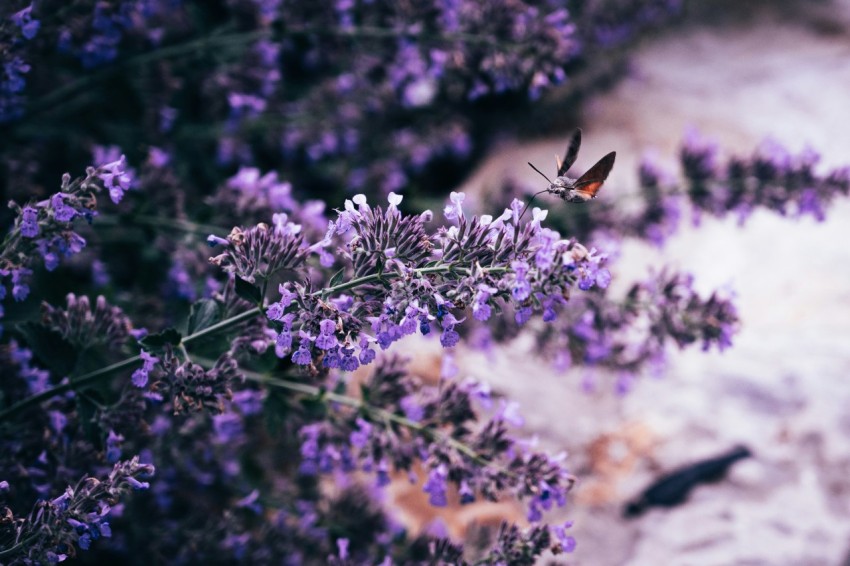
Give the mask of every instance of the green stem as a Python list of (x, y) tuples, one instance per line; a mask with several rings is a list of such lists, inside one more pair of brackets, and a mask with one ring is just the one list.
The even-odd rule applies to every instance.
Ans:
[(13, 555), (14, 553), (28, 545), (39, 537), (39, 533), (37, 532), (24, 539), (13, 546), (7, 549), (0, 551), (0, 558), (2, 558)]
[(126, 226), (127, 223), (147, 226), (171, 228), (175, 230), (193, 234), (199, 234), (205, 237), (210, 234), (220, 234), (226, 231), (223, 227), (197, 223), (190, 220), (166, 218), (157, 216), (141, 215), (135, 215), (127, 217), (121, 217), (110, 215), (102, 215), (97, 217), (97, 222), (93, 225), (96, 227), (100, 225), (109, 226)]
[(111, 365), (89, 373), (67, 382), (49, 389), (20, 401), (0, 413), (0, 423), (15, 416), (29, 407), (50, 399), (65, 392), (89, 385), (98, 381), (102, 378), (132, 366), (141, 360), (141, 356), (135, 356)]
[[(0, 413), (0, 423), (17, 415), (30, 406), (40, 403), (66, 391), (89, 385), (131, 366), (140, 360), (140, 356), (135, 356), (104, 368), (79, 376), (69, 382), (52, 388), (22, 400)], [(181, 343), (185, 345), (234, 326), (261, 314), (261, 307), (255, 307), (212, 325), (181, 339)], [(311, 293), (310, 297), (322, 297), (330, 294), (347, 290), (382, 279), (394, 279), (402, 276), (398, 273), (390, 272), (381, 274), (373, 274), (354, 279), (347, 282)], [(438, 273), (444, 273), (452, 271), (467, 275), (471, 272), (468, 268), (458, 268), (446, 264), (412, 270), (419, 275)], [(507, 267), (491, 267), (482, 269), (486, 272), (500, 273), (506, 271)]]
[[(444, 442), (477, 463), (482, 466), (494, 465), (494, 463), (478, 453), (467, 445), (440, 431), (423, 426), (409, 419), (382, 408), (371, 405), (359, 399), (345, 395), (324, 391), (318, 387), (273, 377), (246, 370), (240, 370), (248, 380), (312, 396), (321, 397), (330, 401), (368, 412), (373, 415), (376, 421), (381, 420), (398, 424), (432, 440)], [(209, 360), (195, 359), (202, 364), (213, 363)]]
[(182, 344), (187, 344), (223, 330), (255, 317), (261, 313), (260, 307), (255, 307), (203, 329), (182, 339)]
[(68, 100), (76, 93), (122, 70), (136, 67), (161, 60), (188, 54), (197, 53), (205, 49), (250, 43), (269, 35), (268, 31), (254, 31), (254, 32), (202, 37), (191, 41), (166, 47), (150, 52), (135, 56), (110, 67), (70, 82), (43, 96), (35, 101), (28, 110), (28, 116), (36, 114), (50, 107), (56, 102)]

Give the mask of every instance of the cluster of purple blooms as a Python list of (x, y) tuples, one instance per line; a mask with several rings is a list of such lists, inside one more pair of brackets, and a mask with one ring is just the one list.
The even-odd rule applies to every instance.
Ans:
[[(0, 374), (0, 563), (123, 562), (331, 564), (532, 564), (543, 552), (572, 552), (571, 523), (544, 524), (550, 510), (564, 506), (574, 481), (563, 455), (549, 455), (518, 438), (518, 405), (491, 398), (487, 384), (455, 376), (448, 362), (455, 347), (491, 348), (523, 333), (533, 333), (538, 354), (562, 369), (581, 368), (592, 376), (614, 374), (624, 392), (644, 370), (658, 367), (669, 344), (725, 349), (739, 324), (733, 303), (720, 293), (701, 298), (687, 275), (663, 271), (617, 295), (610, 291), (612, 261), (591, 245), (595, 230), (662, 241), (675, 231), (683, 192), (700, 212), (744, 215), (757, 206), (821, 216), (833, 195), (847, 193), (847, 174), (815, 175), (812, 156), (795, 158), (770, 150), (720, 169), (713, 148), (693, 139), (682, 150), (686, 187), (681, 191), (648, 162), (640, 172), (649, 208), (628, 223), (598, 202), (576, 209), (585, 223), (557, 231), (548, 212), (514, 200), (494, 214), (472, 214), (466, 195), (452, 192), (442, 213), (414, 211), (430, 184), (451, 185), (447, 164), (466, 166), (487, 141), (480, 128), (489, 108), (517, 109), (617, 51), (679, 9), (675, 0), (552, 3), (547, 0), (436, 0), (423, 2), (234, 0), (204, 5), (176, 0), (14, 1), (0, 11), (0, 120), (11, 134), (0, 139), (0, 182), (11, 198), (0, 257)], [(530, 529), (504, 523), (479, 550), (448, 539), (438, 528), (409, 533), (380, 502), (385, 485), (402, 477), (418, 485), (434, 507), (511, 497), (524, 502)], [(445, 367), (439, 384), (424, 384), (402, 357), (413, 334), (441, 343)], [(83, 159), (98, 164), (77, 180), (64, 176), (58, 193), (44, 189)]]
[[(68, 486), (62, 494), (52, 499), (39, 501), (28, 517), (16, 517), (6, 514), (4, 518), (4, 530), (8, 530), (11, 537), (3, 539), (10, 544), (4, 550), (4, 554), (19, 547), (26, 555), (25, 559), (12, 555), (17, 563), (42, 564), (55, 564), (76, 556), (78, 550), (87, 550), (99, 539), (112, 537), (112, 530), (108, 520), (120, 498), (128, 492), (148, 489), (151, 485), (146, 480), (154, 475), (154, 465), (140, 463), (138, 457), (115, 463), (113, 468), (102, 480), (94, 477), (84, 477), (74, 487)], [(6, 481), (0, 483), (0, 490), (9, 491), (10, 487)]]
[[(32, 70), (32, 65), (49, 50), (60, 56), (71, 57), (87, 69), (92, 69), (114, 61), (118, 57), (120, 44), (130, 40), (150, 46), (158, 43), (163, 34), (162, 23), (181, 2), (172, 0), (123, 0), (115, 3), (79, 1), (69, 3), (46, 0), (41, 2), (9, 2), (14, 7), (11, 15), (2, 14), (8, 20), (0, 23), (0, 43), (10, 48), (0, 50), (0, 61), (3, 65), (4, 76), (0, 90), (0, 123), (13, 121), (25, 115), (27, 99), (24, 95), (26, 84), (24, 76)], [(61, 13), (63, 17), (50, 21), (49, 15)], [(147, 30), (143, 38), (125, 36), (138, 36), (141, 29)], [(43, 23), (47, 26), (46, 33), (42, 29)]]
[(815, 170), (820, 157), (813, 149), (807, 149), (796, 156), (772, 139), (764, 142), (750, 159), (733, 157), (722, 167), (718, 162), (718, 145), (703, 138), (692, 130), (688, 134), (681, 150), (681, 162), (686, 182), (685, 191), (694, 208), (694, 222), (698, 223), (700, 214), (704, 213), (720, 217), (730, 214), (736, 216), (741, 225), (757, 208), (762, 207), (782, 215), (811, 216), (818, 221), (825, 221), (825, 210), (835, 197), (850, 194), (850, 167), (837, 168), (825, 175), (818, 175)]
[[(242, 170), (211, 199), (221, 218), (238, 219), (271, 209), (273, 223), (233, 229), (227, 238), (209, 236), (207, 243), (222, 251), (209, 262), (228, 275), (211, 296), (196, 302), (185, 338), (173, 330), (146, 337), (119, 308), (98, 297), (94, 310), (85, 296), (68, 295), (64, 309), (45, 304), (40, 325), (52, 338), (74, 351), (87, 347), (119, 362), (76, 378), (90, 384), (116, 373), (133, 370), (127, 385), (114, 385), (112, 405), (94, 404), (104, 461), (116, 463), (130, 447), (152, 446), (142, 438), (157, 437), (145, 459), (156, 462), (175, 449), (167, 441), (175, 426), (162, 416), (162, 408), (212, 436), (222, 453), (200, 457), (230, 461), (250, 444), (245, 428), (263, 408), (263, 387), (310, 395), (328, 407), (317, 414), (303, 413), (286, 424), (298, 432), (300, 463), (292, 472), (302, 475), (363, 471), (375, 473), (377, 486), (387, 485), (391, 472), (421, 470), (431, 505), (445, 505), (453, 489), (462, 503), (511, 495), (527, 500), (529, 521), (540, 521), (544, 510), (564, 504), (573, 479), (559, 459), (530, 451), (510, 437), (508, 425), (515, 420), (505, 406), (483, 421), (491, 402), (479, 383), (446, 381), (436, 390), (419, 385), (398, 360), (381, 353), (406, 336), (438, 334), (442, 347), (453, 348), (467, 335), (482, 348), (513, 337), (524, 327), (537, 335), (536, 347), (559, 367), (604, 367), (621, 375), (616, 387), (627, 390), (642, 367), (659, 365), (669, 339), (681, 347), (694, 343), (726, 349), (738, 323), (733, 305), (720, 295), (700, 299), (686, 275), (662, 272), (645, 283), (635, 283), (623, 298), (609, 297), (606, 256), (544, 226), (548, 211), (535, 208), (523, 223), (524, 203), (515, 201), (498, 216), (466, 214), (464, 193), (452, 193), (443, 213), (447, 224), (439, 225), (431, 212), (404, 214), (401, 195), (390, 193), (387, 207), (372, 206), (363, 194), (346, 201), (334, 221), (324, 220), (322, 204), (298, 205), (288, 184), (254, 170)], [(97, 217), (96, 193), (104, 189), (117, 202), (131, 183), (123, 156), (73, 182), (65, 175), (61, 192), (46, 200), (19, 207), (2, 256), (11, 273), (19, 273), (39, 257), (48, 271), (58, 266), (44, 254), (45, 242), (72, 232), (74, 219)], [(33, 352), (12, 341), (6, 351), (21, 383), (8, 390), (13, 403), (4, 415), (8, 418), (48, 401), (39, 419), (58, 435), (66, 436), (82, 424), (79, 413), (90, 400), (76, 395), (72, 380), (55, 378), (33, 364)], [(359, 399), (324, 390), (356, 369), (378, 362)], [(225, 354), (209, 345), (191, 354), (184, 348), (214, 327), (236, 331)], [(172, 473), (182, 477), (210, 476), (205, 485), (216, 485), (215, 476), (239, 477), (238, 467), (204, 472), (190, 458)], [(573, 542), (555, 526), (547, 536), (521, 538), (523, 547), (571, 548)], [(706, 183), (712, 170), (704, 153), (693, 152), (690, 177)], [(79, 439), (65, 459), (98, 453), (97, 441)], [(44, 452), (28, 477), (47, 478), (52, 459)], [(77, 526), (78, 548), (87, 548), (98, 529)], [(27, 552), (69, 553), (67, 544), (39, 545)], [(169, 513), (174, 488), (163, 488), (158, 513)], [(269, 365), (290, 369), (286, 380), (256, 370)], [(281, 279), (277, 302), (264, 302), (269, 283)], [(38, 438), (25, 436), (10, 456), (22, 456)], [(142, 338), (141, 356), (120, 359), (131, 343)], [(644, 166), (640, 172), (647, 185), (659, 185)], [(370, 550), (389, 556), (393, 550), (384, 544)], [(39, 483), (33, 492), (46, 495), (49, 484)], [(246, 509), (259, 505), (247, 492)], [(534, 314), (541, 314), (543, 326), (530, 323)], [(24, 533), (31, 518), (16, 522)], [(840, 187), (840, 174), (826, 180)], [(643, 340), (635, 337), (635, 328), (644, 328)], [(219, 359), (210, 362), (203, 349)]]
[(8, 17), (8, 21), (0, 23), (0, 43), (6, 47), (0, 52), (0, 62), (2, 69), (0, 84), (0, 124), (19, 117), (24, 113), (22, 108), (24, 100), (23, 93), (26, 86), (25, 76), (31, 69), (30, 65), (21, 57), (21, 53), (24, 49), (24, 43), (33, 39), (38, 33), (40, 26), (39, 20), (33, 18), (32, 13), (33, 6), (30, 4)]
[[(86, 245), (86, 239), (75, 231), (75, 224), (81, 219), (91, 222), (97, 214), (97, 193), (105, 189), (114, 203), (118, 203), (129, 186), (130, 178), (126, 171), (126, 163), (123, 154), (118, 160), (98, 167), (89, 167), (85, 178), (72, 182), (70, 175), (63, 176), (61, 190), (47, 199), (26, 205), (22, 208), (12, 201), (9, 207), (17, 213), (15, 225), (4, 238), (0, 255), (0, 301), (4, 300), (10, 286), (12, 298), (19, 302), (24, 301), (30, 293), (29, 280), (33, 273), (33, 267), (40, 261), (48, 272), (55, 270), (63, 258), (68, 258), (80, 253)], [(4, 313), (2, 301), (0, 302), (0, 318)]]
[[(102, 450), (105, 462), (118, 462), (126, 453), (140, 453), (168, 480), (154, 486), (156, 501), (148, 512), (167, 520), (189, 483), (200, 482), (187, 493), (214, 493), (228, 477), (244, 510), (263, 508), (246, 484), (239, 456), (256, 445), (257, 417), (276, 403), (287, 417), (281, 425), (298, 433), (287, 442), (272, 444), (271, 454), (294, 449), (302, 456), (290, 473), (305, 478), (318, 472), (374, 472), (379, 487), (396, 471), (422, 469), (425, 490), (433, 505), (444, 505), (454, 489), (463, 503), (512, 495), (527, 501), (529, 520), (540, 521), (545, 510), (564, 504), (573, 480), (561, 458), (535, 452), (512, 439), (509, 426), (516, 421), (512, 405), (492, 412), (489, 398), (481, 384), (448, 380), (439, 388), (423, 387), (398, 360), (382, 353), (407, 335), (436, 335), (444, 348), (455, 348), (465, 335), (488, 332), (490, 342), (511, 337), (524, 324), (543, 338), (557, 323), (574, 319), (571, 308), (589, 313), (618, 303), (604, 295), (611, 278), (605, 256), (545, 227), (546, 211), (536, 209), (522, 222), (523, 203), (516, 201), (499, 216), (469, 215), (464, 209), (465, 194), (453, 192), (438, 224), (433, 213), (404, 214), (401, 195), (389, 194), (387, 207), (371, 206), (364, 195), (355, 195), (320, 231), (322, 206), (299, 205), (276, 177), (245, 170), (225, 184), (214, 199), (224, 219), (272, 209), (273, 223), (233, 229), (226, 239), (210, 235), (208, 243), (221, 251), (209, 261), (226, 281), (191, 307), (187, 336), (170, 329), (154, 334), (135, 328), (125, 313), (99, 297), (93, 309), (87, 298), (68, 295), (66, 307), (45, 306), (39, 328), (24, 335), (50, 341), (58, 353), (84, 347), (110, 365), (65, 379), (82, 360), (74, 356), (45, 377), (32, 363), (33, 353), (9, 342), (9, 352), (23, 381), (0, 420), (34, 414), (69, 447), (61, 456), (45, 456), (40, 477), (47, 476), (57, 460), (72, 462)], [(673, 285), (658, 294), (678, 298), (652, 307), (664, 313), (655, 335), (661, 341), (668, 335), (682, 345), (701, 339), (724, 346), (737, 321), (730, 303), (671, 291)], [(291, 552), (298, 538), (271, 551), (267, 537), (245, 546), (251, 522), (229, 520), (204, 533), (190, 528), (162, 537), (160, 549), (199, 536), (210, 552), (249, 553)], [(19, 208), (6, 256), (23, 260), (40, 256), (31, 239), (70, 228), (79, 211), (60, 222), (49, 200)], [(125, 162), (89, 169), (86, 178), (63, 181), (63, 203), (94, 218), (97, 191), (128, 187)], [(514, 529), (503, 529), (491, 553), (573, 548), (562, 526), (520, 534)], [(396, 536), (354, 541), (345, 550), (353, 556), (391, 556), (401, 561), (404, 553), (386, 541), (398, 536), (398, 527), (384, 519), (379, 524)], [(338, 393), (348, 373), (368, 364), (375, 367), (360, 399)], [(326, 514), (302, 526), (327, 549)], [(27, 433), (8, 457), (21, 458), (42, 439)], [(287, 511), (278, 508), (279, 520), (263, 536), (276, 537), (292, 524)], [(616, 321), (598, 320), (599, 332), (628, 327), (627, 316)], [(640, 311), (653, 302), (627, 297), (622, 312)], [(174, 444), (174, 430), (195, 431), (196, 441)], [(275, 280), (280, 299), (268, 304), (263, 298)], [(63, 552), (41, 542), (26, 552)], [(616, 361), (616, 356), (597, 353), (586, 362)], [(306, 395), (314, 409), (298, 408), (297, 395)], [(60, 483), (76, 467), (69, 465), (52, 480)], [(534, 313), (543, 313), (544, 327), (529, 324)], [(36, 229), (31, 229), (27, 207), (37, 211)], [(144, 345), (140, 357), (130, 355), (136, 339)], [(93, 399), (88, 386), (107, 383)], [(35, 342), (40, 360), (46, 344)], [(686, 329), (674, 325), (675, 320), (688, 320)], [(221, 532), (218, 541), (207, 538), (209, 532)], [(126, 374), (126, 382), (104, 380)], [(432, 548), (453, 549), (447, 542)], [(119, 516), (111, 524), (125, 526)]]
[[(290, 355), (294, 364), (353, 369), (374, 359), (373, 344), (385, 350), (401, 338), (416, 333), (428, 335), (437, 325), (443, 347), (454, 347), (460, 339), (457, 328), (467, 317), (457, 318), (466, 305), (471, 305), (476, 320), (486, 322), (494, 308), (516, 310), (518, 320), (527, 320), (534, 310), (543, 309), (554, 314), (557, 305), (565, 304), (573, 285), (585, 291), (597, 285), (607, 287), (611, 274), (601, 265), (605, 256), (590, 252), (574, 241), (561, 240), (556, 232), (541, 227), (538, 209), (531, 222), (521, 225), (518, 220), (524, 203), (517, 201), (498, 218), (487, 216), (467, 218), (462, 209), (463, 193), (453, 193), (444, 215), (454, 223), (429, 236), (425, 228), (434, 215), (429, 211), (416, 215), (403, 215), (398, 207), (402, 197), (391, 192), (387, 208), (371, 207), (363, 194), (346, 201), (337, 221), (331, 223), (322, 245), (331, 245), (336, 237), (345, 243), (337, 250), (351, 263), (353, 279), (341, 285), (353, 291), (333, 296), (339, 284), (316, 292), (299, 283), (280, 283), (281, 300), (269, 306), (267, 316), (282, 327), (275, 341), (278, 356)], [(236, 275), (252, 282), (256, 271), (246, 261), (242, 270), (235, 270)], [(251, 255), (230, 239), (229, 257)], [(293, 267), (288, 243), (279, 243), (280, 255), (290, 260), (279, 264)], [(363, 321), (368, 322), (372, 333), (363, 333)], [(298, 348), (294, 348), (293, 335), (297, 333)], [(280, 234), (277, 242), (283, 242), (287, 236)], [(354, 283), (365, 289), (355, 291)], [(213, 260), (221, 264), (221, 255)]]
[[(55, 124), (67, 124), (77, 131), (91, 128), (91, 121), (76, 117), (106, 112), (120, 134), (108, 136), (92, 128), (90, 139), (144, 152), (152, 144), (201, 170), (209, 187), (238, 166), (284, 163), (296, 185), (310, 189), (334, 187), (333, 200), (359, 192), (386, 194), (413, 186), (437, 189), (435, 170), (458, 178), (487, 141), (479, 136), (489, 104), (520, 108), (590, 68), (603, 68), (592, 63), (627, 45), (644, 30), (666, 24), (680, 10), (676, 2), (604, 0), (590, 7), (539, 0), (432, 0), (417, 3), (341, 1), (319, 7), (307, 0), (292, 2), (239, 0), (202, 8), (180, 0), (123, 0), (119, 2), (44, 0), (33, 3), (14, 0), (8, 14), (0, 13), (0, 41), (14, 47), (0, 52), (5, 79), (0, 95), (0, 121), (22, 133), (48, 124), (36, 138), (23, 134), (35, 153), (59, 145), (72, 157), (66, 169), (83, 159), (78, 136), (67, 140)], [(16, 196), (29, 194), (30, 184), (38, 185), (38, 170), (10, 165), (21, 182), (15, 185)], [(598, 40), (615, 26), (618, 41)], [(208, 154), (216, 154), (216, 164), (198, 163)]]
[[(506, 406), (489, 416), (490, 399), (479, 383), (446, 381), (437, 390), (421, 386), (399, 361), (382, 353), (408, 334), (438, 334), (441, 345), (452, 349), (467, 335), (484, 346), (515, 336), (523, 326), (538, 335), (538, 349), (559, 365), (603, 366), (621, 373), (619, 388), (626, 390), (642, 366), (659, 364), (667, 339), (682, 347), (694, 343), (727, 348), (738, 321), (733, 305), (719, 296), (700, 299), (687, 276), (663, 272), (646, 283), (637, 283), (621, 298), (607, 296), (610, 275), (605, 256), (543, 226), (548, 212), (535, 208), (526, 222), (521, 222), (524, 205), (517, 200), (499, 216), (469, 215), (464, 209), (465, 194), (453, 192), (443, 212), (446, 224), (436, 223), (433, 213), (404, 214), (401, 195), (390, 194), (387, 207), (371, 206), (364, 195), (355, 195), (321, 231), (322, 206), (296, 204), (288, 184), (247, 169), (226, 183), (214, 199), (225, 218), (252, 214), (264, 208), (275, 210), (272, 224), (233, 229), (227, 238), (210, 236), (207, 243), (223, 250), (210, 261), (228, 275), (226, 285), (193, 306), (187, 337), (172, 330), (145, 337), (122, 311), (99, 297), (93, 310), (87, 298), (69, 295), (64, 309), (45, 305), (40, 327), (71, 350), (86, 346), (117, 362), (75, 378), (89, 385), (116, 373), (133, 372), (125, 385), (113, 382), (113, 403), (94, 402), (97, 441), (78, 438), (61, 458), (73, 460), (102, 450), (105, 462), (117, 462), (127, 450), (146, 447), (145, 458), (174, 478), (203, 480), (200, 485), (219, 486), (218, 478), (240, 478), (240, 466), (227, 465), (252, 443), (247, 432), (270, 399), (289, 408), (294, 400), (262, 389), (305, 395), (326, 409), (301, 410), (284, 424), (297, 432), (300, 463), (291, 472), (301, 476), (361, 470), (374, 473), (378, 487), (386, 484), (393, 472), (420, 469), (431, 504), (445, 505), (453, 489), (462, 503), (509, 494), (527, 500), (529, 520), (537, 522), (552, 505), (563, 505), (573, 480), (560, 459), (531, 451), (511, 438), (508, 425), (515, 420)], [(59, 197), (20, 207), (3, 257), (21, 267), (44, 255), (34, 240), (71, 229), (74, 218), (96, 216), (96, 192), (107, 189), (115, 200), (129, 187), (126, 165), (121, 158), (72, 183), (66, 175)], [(83, 424), (78, 413), (94, 401), (75, 394), (73, 382), (34, 366), (32, 351), (9, 341), (7, 353), (22, 386), (8, 389), (13, 402), (3, 417), (11, 418), (46, 402), (37, 420), (64, 437)], [(523, 548), (571, 548), (573, 543), (561, 526), (544, 531), (532, 530), (508, 545), (509, 528), (502, 531), (491, 556), (516, 543)], [(203, 443), (181, 448), (184, 459), (172, 471), (162, 458), (178, 449), (169, 440), (176, 427), (212, 436), (215, 454)], [(331, 386), (353, 370), (377, 363), (359, 398), (343, 395)], [(231, 552), (246, 553), (247, 524), (239, 521), (223, 539)], [(158, 487), (156, 514), (167, 517), (173, 508), (177, 484)], [(235, 331), (223, 356), (208, 332), (212, 329)], [(47, 478), (54, 459), (45, 452), (27, 477)], [(20, 457), (42, 439), (25, 434), (9, 456)], [(68, 554), (67, 542), (51, 546), (40, 542), (26, 552)], [(89, 545), (96, 528), (76, 526), (79, 549)], [(259, 504), (249, 489), (240, 495), (238, 509), (256, 509)], [(399, 556), (390, 544), (378, 543), (367, 555)], [(139, 357), (119, 358), (140, 337), (145, 348)], [(264, 302), (269, 283), (278, 280), (279, 301)], [(353, 542), (337, 553), (362, 555), (364, 541)], [(263, 367), (289, 368), (285, 380), (259, 370)], [(327, 538), (325, 529), (303, 524), (314, 540)], [(164, 544), (201, 533), (190, 530), (162, 540)], [(634, 328), (647, 328), (644, 341), (635, 340)], [(272, 552), (265, 541), (251, 553)], [(530, 323), (535, 313), (542, 314), (543, 326)], [(32, 487), (45, 495), (51, 483)], [(33, 518), (17, 521), (21, 533)], [(278, 529), (291, 524), (281, 515)], [(312, 514), (319, 525), (329, 517)]]

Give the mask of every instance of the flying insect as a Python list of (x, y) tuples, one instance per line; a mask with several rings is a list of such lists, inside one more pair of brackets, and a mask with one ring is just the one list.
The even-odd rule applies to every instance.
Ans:
[(528, 163), (532, 168), (549, 182), (549, 187), (543, 191), (557, 196), (566, 202), (577, 203), (585, 203), (595, 198), (599, 190), (612, 170), (617, 152), (610, 152), (601, 159), (585, 173), (577, 178), (568, 177), (567, 173), (577, 158), (581, 143), (581, 130), (577, 128), (571, 138), (563, 161), (556, 157), (557, 171), (557, 178), (553, 181), (532, 164)]

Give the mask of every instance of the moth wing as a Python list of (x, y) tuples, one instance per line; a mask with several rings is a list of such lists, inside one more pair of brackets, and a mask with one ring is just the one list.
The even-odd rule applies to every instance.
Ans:
[(575, 182), (572, 189), (589, 198), (594, 198), (596, 194), (612, 170), (615, 160), (616, 152), (611, 152), (601, 159)]
[(576, 160), (581, 144), (581, 129), (577, 128), (572, 136), (563, 161), (558, 161), (558, 176), (564, 176)]

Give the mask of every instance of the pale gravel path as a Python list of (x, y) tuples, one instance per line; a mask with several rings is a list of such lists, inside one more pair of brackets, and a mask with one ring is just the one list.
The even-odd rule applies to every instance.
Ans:
[[(524, 406), (528, 431), (539, 435), (544, 446), (570, 450), (572, 464), (587, 472), (589, 443), (608, 432), (629, 436), (629, 422), (645, 428), (637, 436), (650, 444), (635, 450), (639, 461), (632, 471), (613, 476), (606, 504), (590, 505), (581, 490), (593, 484), (593, 475), (586, 472), (568, 516), (575, 520), (579, 549), (566, 563), (588, 565), (841, 565), (850, 547), (850, 201), (840, 201), (828, 210), (827, 223), (787, 220), (765, 212), (757, 213), (743, 230), (730, 221), (706, 220), (700, 230), (685, 229), (662, 251), (666, 263), (693, 272), (704, 291), (730, 283), (737, 292), (743, 327), (732, 349), (721, 355), (692, 351), (675, 355), (663, 380), (643, 379), (631, 395), (619, 400), (606, 391), (590, 396), (580, 393), (581, 373), (559, 376), (545, 367), (530, 369), (520, 345), (499, 354), (499, 363), (486, 366), (494, 385)], [(615, 198), (635, 183), (636, 162), (642, 151), (652, 145), (672, 162), (686, 125), (695, 125), (727, 150), (748, 154), (769, 134), (795, 151), (807, 143), (822, 153), (824, 166), (850, 165), (850, 25), (844, 25), (845, 34), (820, 35), (809, 25), (768, 20), (754, 27), (687, 30), (644, 47), (634, 57), (634, 72), (611, 93), (595, 99), (584, 111), (586, 145), (577, 167), (614, 148), (618, 151), (618, 165), (605, 189), (605, 198)], [(758, 457), (735, 467), (728, 481), (696, 490), (687, 504), (669, 511), (653, 511), (629, 523), (619, 518), (621, 504), (663, 470), (726, 450), (737, 441), (747, 443)], [(565, 143), (560, 139), (501, 149), (464, 188), (472, 192), (491, 186), (506, 171), (533, 176), (519, 165), (529, 160), (547, 164)], [(626, 243), (616, 273), (623, 279), (642, 277), (663, 255), (639, 243)], [(481, 360), (469, 354), (460, 360), (469, 372), (481, 375)], [(609, 456), (614, 460), (630, 451), (623, 440), (612, 443)], [(832, 22), (850, 22), (846, 1)]]

